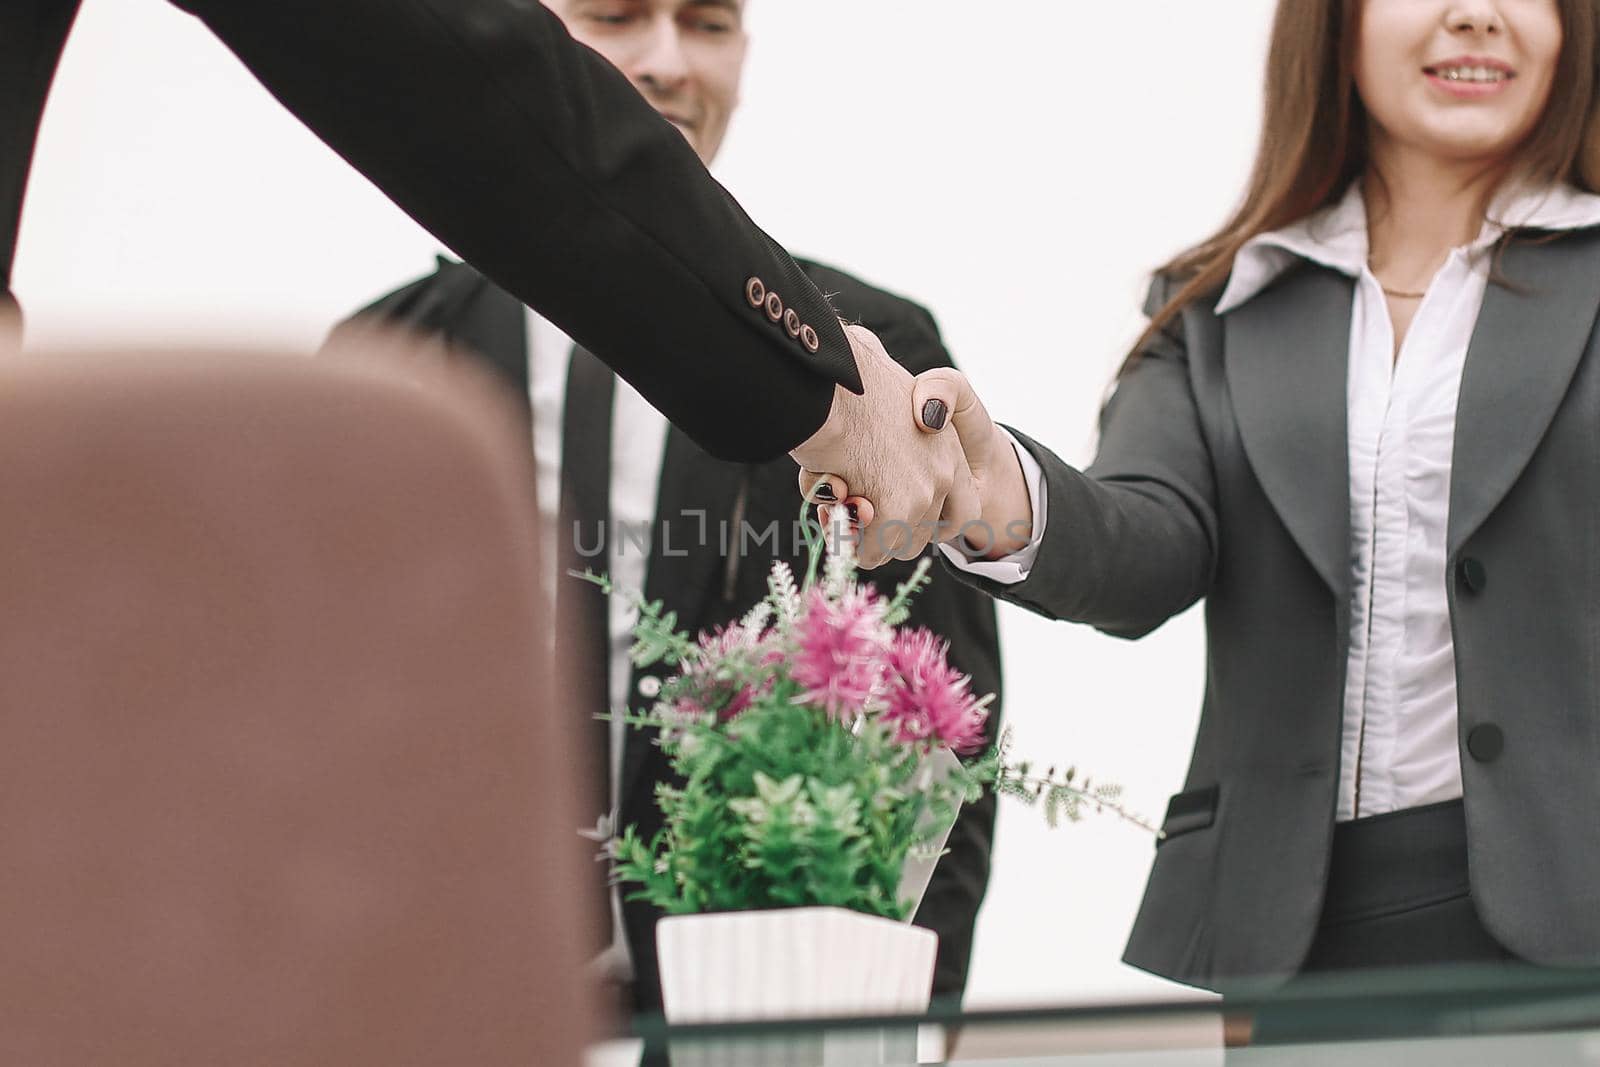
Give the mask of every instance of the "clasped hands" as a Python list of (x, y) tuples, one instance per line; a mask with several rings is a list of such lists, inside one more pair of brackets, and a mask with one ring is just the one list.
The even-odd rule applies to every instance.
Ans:
[(875, 335), (861, 326), (845, 326), (865, 390), (860, 396), (837, 386), (828, 422), (790, 454), (800, 465), (800, 491), (818, 505), (824, 528), (829, 528), (837, 507), (847, 508), (859, 566), (872, 569), (891, 559), (913, 559), (932, 543), (956, 542), (965, 554), (997, 559), (1023, 548), (1031, 538), (1033, 517), (1026, 481), (1009, 436), (994, 423), (963, 374), (951, 368), (937, 368), (915, 377), (889, 357)]

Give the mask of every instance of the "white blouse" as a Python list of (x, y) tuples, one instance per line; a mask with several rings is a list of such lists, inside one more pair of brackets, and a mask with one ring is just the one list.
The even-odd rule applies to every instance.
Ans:
[[(1367, 264), (1369, 249), (1364, 202), (1357, 182), (1339, 202), (1291, 226), (1255, 237), (1242, 248), (1217, 306), (1219, 316), (1249, 301), (1299, 259), (1308, 259), (1355, 279), (1347, 381), (1352, 578), (1340, 788), (1335, 818), (1342, 821), (1461, 797), (1455, 666), (1447, 599), (1446, 538), (1457, 399), (1465, 360), (1492, 266), (1492, 246), (1509, 226), (1559, 230), (1600, 225), (1600, 198), (1564, 185), (1542, 190), (1514, 189), (1495, 199), (1478, 239), (1453, 251), (1431, 281), (1395, 359), (1393, 330), (1384, 294)], [(1006, 582), (1021, 581), (1031, 568), (1012, 556), (1009, 567), (973, 563), (947, 550), (954, 565)], [(1043, 498), (1042, 476), (1028, 470), (1031, 494)], [(1028, 552), (1037, 553), (1045, 517), (1040, 513)]]

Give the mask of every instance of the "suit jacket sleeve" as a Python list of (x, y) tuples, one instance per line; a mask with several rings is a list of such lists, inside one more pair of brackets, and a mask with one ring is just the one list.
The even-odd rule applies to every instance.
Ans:
[[(1034, 440), (1012, 431), (1042, 465), (1048, 497), (1048, 518), (1041, 548), (1028, 579), (1003, 586), (948, 567), (959, 579), (986, 592), (1052, 618), (1088, 623), (1115, 636), (1140, 637), (1198, 600), (1210, 588), (1216, 565), (1217, 521), (1216, 490), (1210, 452), (1192, 391), (1181, 321), (1161, 332), (1122, 378), (1102, 415), (1100, 448), (1092, 466), (1078, 472)], [(1158, 277), (1145, 307), (1150, 314), (1163, 305), (1174, 283)]]
[[(847, 340), (825, 298), (708, 174), (681, 135), (652, 110), (618, 71), (569, 37), (558, 18), (534, 0), (183, 0), (287, 108), (424, 226), (509, 292), (537, 309), (614, 368), (704, 447), (725, 459), (770, 459), (809, 437), (827, 417), (835, 383), (861, 388)], [(57, 0), (8, 0), (0, 37), (17, 33), (26, 92), (0, 100), (6, 150), (31, 146), (39, 108), (75, 2)], [(776, 321), (746, 298), (752, 277), (782, 302)], [(784, 327), (782, 311), (791, 309), (817, 334), (814, 354)], [(825, 124), (815, 123), (799, 148), (819, 155), (827, 141)], [(18, 187), (0, 211), (14, 208), (26, 166), (12, 163)]]
[[(940, 937), (933, 987), (935, 997), (960, 1000), (966, 986), (978, 912), (988, 887), (997, 804), (991, 793), (979, 801), (962, 807), (947, 844), (948, 852), (938, 863), (914, 922), (937, 933)], [(971, 690), (978, 695), (995, 693), (988, 727), (991, 742), (998, 736), (1002, 685), (1000, 647), (993, 599), (934, 570), (933, 581), (913, 600), (907, 625), (925, 627), (949, 641), (951, 664), (971, 677)], [(807, 269), (823, 292), (835, 293), (841, 313), (872, 328), (895, 358), (915, 374), (939, 366), (954, 366), (931, 313), (913, 302), (871, 289), (845, 275), (808, 263)], [(868, 577), (888, 594), (910, 575), (915, 563), (893, 562), (871, 573)]]
[(46, 96), (79, 4), (77, 0), (8, 0), (0, 6), (0, 297), (10, 301), (11, 271), (20, 224), (20, 216), (27, 176)]

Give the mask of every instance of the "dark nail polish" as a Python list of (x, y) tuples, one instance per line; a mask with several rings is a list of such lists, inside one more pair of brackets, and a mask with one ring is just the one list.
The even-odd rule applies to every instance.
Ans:
[(925, 403), (922, 412), (922, 418), (925, 426), (934, 431), (942, 429), (945, 424), (948, 413), (945, 403), (937, 399), (931, 399)]
[(812, 495), (814, 500), (826, 503), (833, 503), (838, 500), (829, 482), (820, 482), (813, 488)]
[(858, 506), (854, 504), (846, 504), (845, 507), (848, 515), (852, 523), (859, 523), (859, 517)]

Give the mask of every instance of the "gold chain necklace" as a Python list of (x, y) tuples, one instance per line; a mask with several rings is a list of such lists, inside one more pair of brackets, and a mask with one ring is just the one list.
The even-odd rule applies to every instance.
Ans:
[(1380, 288), (1384, 294), (1390, 297), (1399, 299), (1418, 300), (1422, 299), (1427, 295), (1425, 291), (1417, 292), (1413, 292), (1391, 289), (1385, 286), (1380, 282)]
[(1398, 299), (1417, 300), (1424, 299), (1426, 291), (1409, 291), (1393, 289), (1386, 286), (1378, 278), (1369, 258), (1367, 268), (1379, 285), (1382, 292), (1387, 296)]

